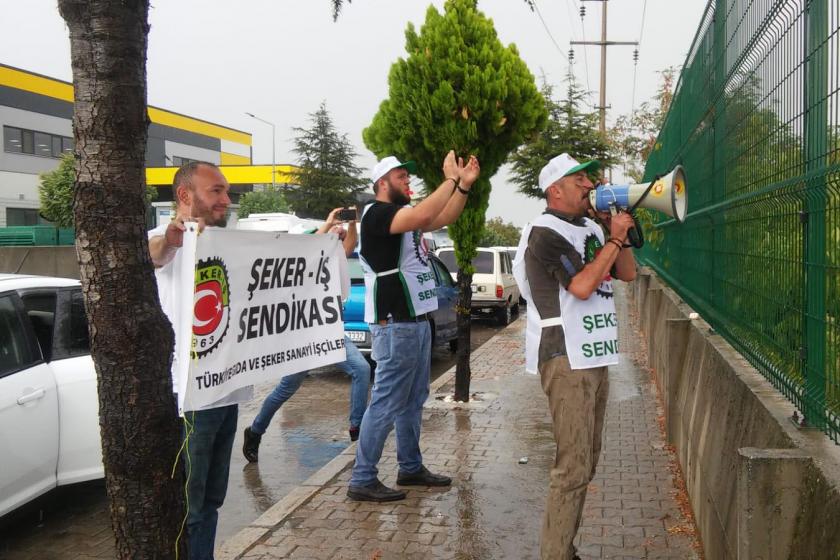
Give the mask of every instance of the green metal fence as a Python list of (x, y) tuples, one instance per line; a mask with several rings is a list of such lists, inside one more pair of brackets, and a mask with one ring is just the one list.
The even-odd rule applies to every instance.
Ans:
[(640, 258), (652, 267), (794, 403), (810, 425), (821, 428), (837, 443), (840, 433), (840, 183), (840, 0), (712, 0), (708, 5), (680, 77), (669, 113), (645, 170), (648, 179), (681, 163), (686, 169), (689, 212), (684, 225), (660, 215)]

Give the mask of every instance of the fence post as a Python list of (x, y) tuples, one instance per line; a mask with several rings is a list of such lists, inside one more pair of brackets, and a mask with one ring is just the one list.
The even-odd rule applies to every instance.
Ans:
[(794, 547), (797, 516), (802, 505), (802, 496), (810, 458), (797, 449), (774, 449), (740, 448), (736, 491), (737, 531), (737, 560), (782, 560), (799, 557)]
[(826, 273), (825, 264), (826, 239), (825, 222), (826, 190), (825, 177), (818, 172), (825, 167), (828, 131), (828, 25), (829, 19), (828, 0), (809, 0), (806, 5), (805, 53), (806, 57), (804, 88), (805, 110), (805, 173), (809, 174), (805, 194), (806, 201), (805, 274), (805, 409), (803, 413), (810, 426), (825, 428), (825, 337), (826, 333), (825, 316)]
[[(726, 157), (727, 151), (726, 102), (725, 87), (728, 71), (726, 61), (726, 47), (727, 43), (726, 30), (727, 0), (715, 0), (715, 7), (713, 25), (713, 78), (712, 99), (714, 99), (714, 134), (712, 156), (713, 181), (711, 202), (719, 202), (726, 199)], [(710, 267), (706, 274), (706, 281), (709, 297), (712, 307), (718, 307), (722, 302), (723, 293), (717, 293), (724, 283), (715, 281), (719, 278), (725, 277), (726, 271), (721, 268), (726, 266), (725, 257), (721, 258), (720, 248), (725, 246), (725, 219), (716, 212), (709, 215), (711, 244), (708, 263)]]

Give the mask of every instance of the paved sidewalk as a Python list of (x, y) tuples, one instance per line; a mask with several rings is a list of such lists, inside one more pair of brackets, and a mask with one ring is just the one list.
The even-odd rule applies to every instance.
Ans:
[[(472, 388), (476, 398), (469, 404), (447, 402), (452, 392), (452, 375), (445, 375), (435, 383), (424, 413), (422, 444), (425, 463), (434, 471), (452, 475), (454, 484), (448, 489), (411, 489), (405, 501), (383, 504), (353, 502), (345, 496), (355, 445), (348, 449), (223, 546), (219, 558), (267, 559), (274, 558), (357, 558), (361, 559), (412, 558), (504, 559), (538, 557), (541, 521), (554, 447), (546, 401), (537, 377), (523, 374), (523, 317), (472, 354)], [(581, 558), (699, 558), (700, 554), (676, 461), (665, 443), (659, 423), (662, 412), (642, 354), (624, 355), (620, 364), (611, 369), (611, 388), (606, 421), (604, 447), (596, 478), (590, 486), (578, 543)], [(392, 436), (387, 443), (379, 474), (385, 484), (394, 486), (397, 468)], [(636, 331), (623, 298), (619, 297), (622, 348), (632, 349)]]

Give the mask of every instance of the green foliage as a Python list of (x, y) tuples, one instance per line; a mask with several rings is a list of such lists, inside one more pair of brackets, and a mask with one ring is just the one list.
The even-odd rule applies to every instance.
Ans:
[(254, 191), (243, 194), (240, 198), (239, 203), (240, 207), (238, 213), (239, 218), (245, 218), (254, 213), (276, 213), (289, 211), (289, 206), (283, 193), (278, 188), (269, 186), (261, 191)]
[(597, 112), (586, 113), (582, 109), (585, 93), (576, 83), (573, 74), (568, 74), (566, 80), (567, 84), (567, 94), (565, 100), (559, 101), (554, 99), (554, 88), (544, 78), (540, 92), (543, 98), (548, 114), (548, 122), (544, 129), (533, 139), (520, 147), (508, 158), (512, 166), (512, 182), (518, 186), (518, 191), (530, 197), (542, 199), (545, 195), (538, 185), (539, 172), (551, 158), (566, 152), (580, 161), (595, 159), (600, 161), (605, 167), (611, 165), (614, 161), (610, 153), (610, 145), (598, 131), (599, 117)]
[(504, 223), (501, 217), (497, 217), (489, 220), (485, 223), (485, 227), (478, 246), (486, 247), (501, 246), (518, 246), (521, 230), (512, 223)]
[(285, 193), (285, 199), (298, 216), (312, 218), (324, 218), (336, 207), (354, 205), (358, 194), (366, 184), (360, 177), (361, 169), (355, 165), (354, 161), (357, 156), (346, 134), (339, 134), (323, 101), (318, 110), (310, 115), (310, 128), (293, 128), (296, 134), (294, 151), (298, 156), (296, 162), (299, 168), (294, 180), (300, 186)]
[(609, 140), (612, 144), (611, 149), (617, 154), (623, 165), (625, 175), (637, 183), (642, 181), (646, 161), (656, 146), (657, 137), (663, 125), (672, 101), (675, 75), (677, 70), (673, 67), (669, 67), (660, 72), (662, 79), (658, 91), (652, 99), (643, 103), (629, 115), (621, 115), (609, 132)]
[(73, 154), (63, 154), (57, 170), (40, 174), (39, 194), (40, 202), (40, 212), (43, 217), (61, 228), (69, 228), (74, 226), (73, 207), (74, 184), (75, 178), (75, 162)]
[(506, 160), (510, 152), (544, 126), (547, 115), (532, 74), (519, 56), (515, 45), (504, 47), (497, 37), (492, 21), (476, 9), (476, 0), (447, 0), (442, 14), (433, 5), (427, 10), (425, 22), (418, 33), (410, 23), (406, 31), (406, 57), (393, 64), (389, 76), (390, 96), (381, 105), (371, 124), (363, 133), (365, 144), (379, 157), (391, 155), (416, 161), (427, 191), (433, 189), (443, 180), (441, 165), (447, 150), (454, 149), (459, 156), (476, 155), (481, 163), (481, 178), (474, 184), (465, 209), (459, 219), (448, 228), (454, 242), (458, 264), (467, 274), (472, 272), (471, 265), (482, 230), (490, 192), (490, 179)]
[[(62, 154), (57, 170), (40, 174), (39, 194), (40, 202), (40, 212), (43, 217), (61, 228), (70, 228), (74, 227), (73, 201), (74, 197), (75, 169), (75, 160), (73, 154)], [(153, 187), (147, 185), (145, 194), (147, 205), (157, 198), (157, 190)]]
[[(643, 180), (645, 164), (656, 147), (657, 138), (664, 123), (673, 98), (673, 92), (676, 69), (671, 66), (660, 72), (662, 79), (658, 91), (650, 101), (644, 102), (630, 114), (620, 116), (608, 133), (612, 151), (617, 155), (623, 166), (623, 172), (631, 181), (639, 183)], [(663, 242), (664, 230), (653, 227), (662, 218), (657, 212), (640, 207), (634, 212), (642, 228), (646, 244), (651, 248), (657, 248)]]

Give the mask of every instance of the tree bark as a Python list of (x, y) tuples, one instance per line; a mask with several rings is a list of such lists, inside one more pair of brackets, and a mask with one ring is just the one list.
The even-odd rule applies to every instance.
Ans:
[(455, 387), (454, 400), (462, 402), (468, 402), (470, 398), (470, 389), (471, 371), (470, 367), (471, 317), (471, 305), (472, 293), (471, 288), (472, 274), (467, 274), (459, 269), (457, 276), (457, 284), (459, 291), (459, 299), (457, 307), (457, 320), (458, 342), (456, 365)]
[(100, 424), (106, 486), (118, 558), (172, 558), (186, 550), (185, 535), (178, 539), (185, 513), (182, 468), (175, 469), (176, 477), (170, 477), (182, 437), (170, 376), (174, 334), (161, 309), (147, 243), (144, 164), (148, 124), (146, 94), (146, 60), (149, 0), (58, 0), (59, 11), (69, 27), (74, 90), (74, 127), (76, 170), (74, 209), (77, 252), (89, 326), (92, 354), (97, 370)]

